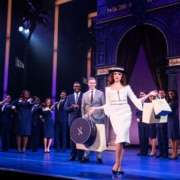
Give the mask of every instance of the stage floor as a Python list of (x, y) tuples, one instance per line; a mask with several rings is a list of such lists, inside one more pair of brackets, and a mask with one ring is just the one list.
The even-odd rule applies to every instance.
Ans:
[(55, 178), (62, 179), (75, 179), (80, 180), (84, 179), (89, 180), (101, 179), (106, 180), (112, 179), (135, 180), (180, 180), (180, 173), (179, 169), (180, 165), (180, 157), (179, 160), (160, 159), (155, 157), (141, 156), (137, 156), (138, 148), (128, 147), (125, 152), (123, 163), (123, 170), (125, 171), (125, 175), (121, 177), (112, 177), (111, 171), (114, 161), (115, 151), (104, 151), (102, 161), (103, 159), (103, 164), (96, 164), (96, 160), (95, 153), (91, 151), (90, 159), (90, 163), (81, 163), (78, 161), (68, 161), (69, 157), (70, 151), (69, 149), (64, 152), (56, 152), (52, 147), (50, 153), (44, 153), (41, 147), (38, 152), (32, 152), (28, 150), (24, 153), (17, 153), (16, 149), (10, 149), (9, 152), (0, 152), (0, 173), (3, 173), (4, 177), (18, 177), (19, 174), (27, 175), (27, 178), (32, 176), (36, 177), (41, 176), (51, 179)]

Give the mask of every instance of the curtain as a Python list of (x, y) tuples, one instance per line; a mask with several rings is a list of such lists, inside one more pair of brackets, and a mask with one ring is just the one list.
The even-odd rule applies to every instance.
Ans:
[(145, 25), (141, 25), (143, 26), (138, 26), (129, 31), (123, 38), (119, 46), (117, 57), (117, 65), (125, 67), (125, 69), (128, 73), (127, 76), (127, 80), (129, 81), (132, 75), (133, 70), (136, 63), (137, 58), (140, 48), (141, 44), (143, 47), (148, 66), (150, 70), (153, 80), (156, 85), (158, 89), (162, 89), (166, 91), (167, 91), (168, 85), (166, 70), (167, 63), (166, 58), (167, 51), (166, 42), (160, 31), (151, 26)]
[(146, 26), (143, 30), (142, 35), (143, 33), (142, 45), (144, 49), (145, 55), (147, 62), (148, 65), (154, 81), (158, 89), (163, 89), (163, 90), (167, 91), (168, 85), (166, 70), (167, 62), (166, 57), (167, 51), (165, 39), (163, 37), (161, 33), (154, 28), (150, 26)]
[(122, 40), (119, 47), (118, 51), (117, 60), (117, 65), (119, 66), (123, 66), (125, 69), (127, 73), (127, 82), (129, 82), (135, 65), (136, 63), (137, 58), (141, 43), (141, 37), (139, 33), (138, 34), (139, 28), (135, 28), (126, 33), (129, 35), (125, 35)]

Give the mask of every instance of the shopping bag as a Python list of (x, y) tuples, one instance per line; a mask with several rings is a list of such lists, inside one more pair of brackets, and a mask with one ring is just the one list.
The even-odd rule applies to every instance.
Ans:
[(161, 116), (166, 116), (167, 115), (172, 111), (169, 105), (165, 99), (156, 99), (152, 100), (152, 101), (154, 109), (156, 115)]
[[(143, 122), (148, 124), (157, 123), (165, 122), (163, 117), (162, 120), (160, 116), (156, 116), (154, 111), (154, 107), (152, 103), (144, 103), (143, 106), (142, 121)], [(167, 122), (167, 119), (166, 120)]]
[(77, 143), (76, 144), (76, 148), (79, 149), (85, 150), (96, 151), (101, 152), (107, 149), (106, 141), (105, 126), (104, 124), (96, 124), (97, 132), (96, 137), (94, 143), (90, 146), (88, 147), (83, 144)]

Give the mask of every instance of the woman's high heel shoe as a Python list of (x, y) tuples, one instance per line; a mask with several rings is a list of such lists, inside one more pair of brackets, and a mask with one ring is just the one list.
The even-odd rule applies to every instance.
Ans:
[(172, 156), (168, 159), (173, 160), (178, 160), (178, 156)]
[(124, 175), (125, 173), (122, 169), (121, 171), (119, 167), (118, 170), (119, 175)]
[(118, 171), (116, 171), (112, 170), (112, 174), (115, 176), (118, 175)]
[[(112, 169), (112, 172), (113, 176), (117, 176), (118, 174), (118, 169), (119, 169), (118, 167), (117, 171), (116, 171)], [(114, 167), (116, 163), (115, 162), (113, 168), (116, 168)]]

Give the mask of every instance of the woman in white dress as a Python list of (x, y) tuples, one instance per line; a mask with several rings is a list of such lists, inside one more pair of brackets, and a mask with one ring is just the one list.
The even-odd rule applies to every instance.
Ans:
[(126, 80), (126, 74), (123, 67), (115, 67), (111, 69), (110, 68), (109, 74), (110, 73), (108, 80), (108, 85), (105, 90), (106, 100), (106, 104), (103, 106), (95, 107), (91, 107), (88, 112), (89, 116), (90, 115), (92, 114), (94, 110), (103, 109), (104, 109), (105, 113), (110, 119), (115, 135), (116, 135), (115, 144), (116, 153), (115, 158), (115, 163), (112, 169), (113, 176), (114, 175), (123, 175), (124, 173), (121, 166), (123, 156), (125, 148), (126, 145), (130, 143), (129, 132), (132, 118), (132, 114), (130, 106), (128, 103), (128, 97), (138, 109), (142, 110), (142, 102), (146, 99), (151, 95), (157, 95), (157, 91), (151, 91), (150, 93), (143, 97), (138, 99), (135, 95), (130, 86), (131, 85), (127, 85)]

